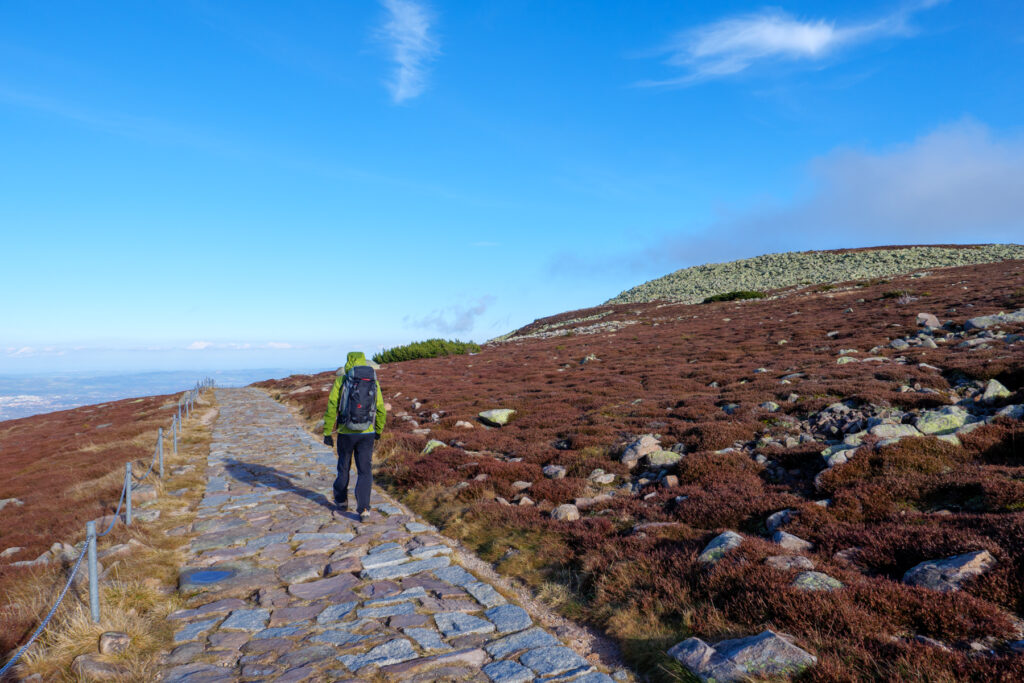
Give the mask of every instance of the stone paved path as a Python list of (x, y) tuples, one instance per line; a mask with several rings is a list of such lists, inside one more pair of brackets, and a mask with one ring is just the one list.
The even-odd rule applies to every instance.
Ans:
[(611, 683), (612, 679), (533, 622), (529, 614), (451, 560), (451, 549), (436, 530), (412, 518), (379, 491), (373, 492), (371, 520), (361, 524), (356, 515), (335, 517), (327, 506), (336, 456), (293, 418), (287, 409), (255, 389), (216, 390), (221, 413), (214, 426), (206, 490), (192, 529), (196, 534), (179, 584), (189, 607), (172, 615), (177, 646), (168, 658), (164, 681), (373, 681), (458, 681)]

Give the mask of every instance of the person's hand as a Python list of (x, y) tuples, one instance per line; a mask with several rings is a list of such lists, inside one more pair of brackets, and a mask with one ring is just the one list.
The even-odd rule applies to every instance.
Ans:
[(381, 439), (382, 434), (378, 432), (376, 433), (375, 434), (375, 441), (377, 441)]
[(334, 445), (333, 435), (325, 435), (323, 439), (323, 442), (325, 445), (333, 447)]

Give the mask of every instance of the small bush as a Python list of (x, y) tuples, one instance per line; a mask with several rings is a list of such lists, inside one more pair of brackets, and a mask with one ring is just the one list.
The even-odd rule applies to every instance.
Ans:
[(890, 290), (892, 291), (887, 291), (882, 294), (882, 299), (900, 299), (904, 297), (909, 295), (909, 292), (902, 290)]
[(432, 358), (441, 356), (456, 355), (479, 352), (481, 348), (475, 343), (456, 340), (447, 340), (437, 338), (386, 349), (374, 355), (373, 360), (379, 364), (397, 362), (423, 358)]
[(705, 298), (702, 303), (725, 302), (730, 301), (754, 299), (760, 299), (765, 297), (764, 292), (754, 291), (747, 291), (739, 290), (715, 295)]

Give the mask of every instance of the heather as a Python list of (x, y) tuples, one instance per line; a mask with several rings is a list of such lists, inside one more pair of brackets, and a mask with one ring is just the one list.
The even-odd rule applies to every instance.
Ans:
[[(36, 559), (57, 541), (74, 543), (84, 537), (85, 522), (112, 513), (121, 489), (125, 463), (133, 460), (141, 473), (149, 466), (156, 444), (157, 428), (169, 426), (177, 404), (172, 396), (156, 396), (120, 401), (0, 422), (0, 499), (16, 498), (21, 504), (11, 503), (0, 509), (0, 550), (14, 547), (22, 549), (0, 560), (0, 593), (7, 594), (16, 585), (34, 575), (32, 567), (12, 567), (10, 563)], [(34, 621), (22, 619), (5, 610), (0, 613), (0, 651), (7, 651), (20, 640)]]
[(477, 344), (470, 342), (462, 342), (458, 340), (447, 340), (436, 338), (382, 350), (371, 358), (378, 363), (392, 363), (422, 358), (433, 358), (441, 356), (456, 355), (479, 352), (480, 348)]
[[(506, 574), (517, 577), (565, 612), (614, 636), (633, 665), (657, 680), (678, 680), (682, 670), (664, 654), (668, 647), (692, 635), (710, 642), (772, 629), (791, 634), (819, 659), (803, 680), (1020, 680), (1024, 666), (1007, 645), (1024, 637), (1018, 615), (1024, 607), (1024, 428), (1019, 417), (994, 417), (998, 410), (1024, 402), (1024, 323), (1009, 322), (984, 330), (965, 331), (967, 319), (1016, 309), (1024, 262), (1009, 261), (938, 269), (912, 277), (871, 274), (833, 286), (775, 291), (768, 298), (696, 304), (661, 302), (607, 305), (545, 318), (484, 347), (478, 355), (415, 360), (379, 370), (382, 387), (392, 411), (377, 474), (388, 488), (448, 534), (457, 537)], [(947, 439), (921, 434), (889, 443), (863, 431), (894, 416), (908, 424), (952, 404), (965, 404), (974, 415), (993, 418)], [(977, 551), (991, 553), (995, 565), (954, 592), (942, 592), (901, 582), (907, 571), (923, 562)], [(791, 512), (782, 529), (811, 545), (799, 554), (843, 586), (837, 590), (807, 592), (793, 586), (796, 570), (774, 568), (765, 560), (783, 553), (768, 530), (768, 518), (784, 509)], [(313, 422), (322, 416), (327, 393), (290, 390), (330, 384), (328, 374), (261, 383), (274, 396), (297, 404)], [(623, 452), (644, 433), (681, 458), (667, 467), (622, 463)], [(711, 565), (697, 559), (710, 540), (727, 529), (742, 534), (743, 544)], [(503, 428), (485, 428), (475, 416), (497, 407), (515, 409), (515, 419)], [(850, 436), (861, 440), (854, 446), (829, 466), (822, 453)], [(919, 312), (933, 313), (942, 325), (923, 337), (916, 320)], [(566, 502), (578, 506), (580, 519), (554, 520), (551, 512)], [(980, 395), (994, 378), (1009, 393), (984, 404)], [(564, 467), (564, 478), (548, 478), (545, 466)], [(428, 438), (446, 444), (423, 456)]]

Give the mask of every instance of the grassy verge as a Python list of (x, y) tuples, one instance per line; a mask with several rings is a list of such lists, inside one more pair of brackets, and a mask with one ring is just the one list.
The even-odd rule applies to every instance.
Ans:
[[(68, 681), (80, 680), (70, 666), (78, 655), (96, 655), (96, 660), (117, 666), (119, 680), (149, 681), (158, 679), (159, 655), (171, 648), (174, 627), (165, 617), (182, 606), (176, 592), (177, 575), (189, 537), (186, 533), (202, 494), (213, 419), (217, 412), (212, 392), (207, 392), (199, 402), (196, 415), (183, 426), (177, 457), (169, 448), (165, 455), (165, 479), (149, 476), (157, 491), (157, 499), (134, 506), (135, 514), (159, 511), (159, 517), (151, 522), (135, 521), (130, 528), (119, 522), (111, 534), (99, 540), (98, 551), (103, 568), (100, 583), (101, 622), (92, 623), (88, 600), (88, 584), (85, 578), (72, 587), (50, 624), (17, 666), (18, 676), (25, 677), (37, 674), (45, 680)], [(12, 588), (8, 606), (30, 616), (37, 623), (46, 615), (65, 580), (71, 565), (39, 571)], [(126, 632), (131, 638), (131, 646), (122, 654), (98, 655), (99, 635), (109, 631)], [(78, 576), (87, 576), (84, 560)]]

